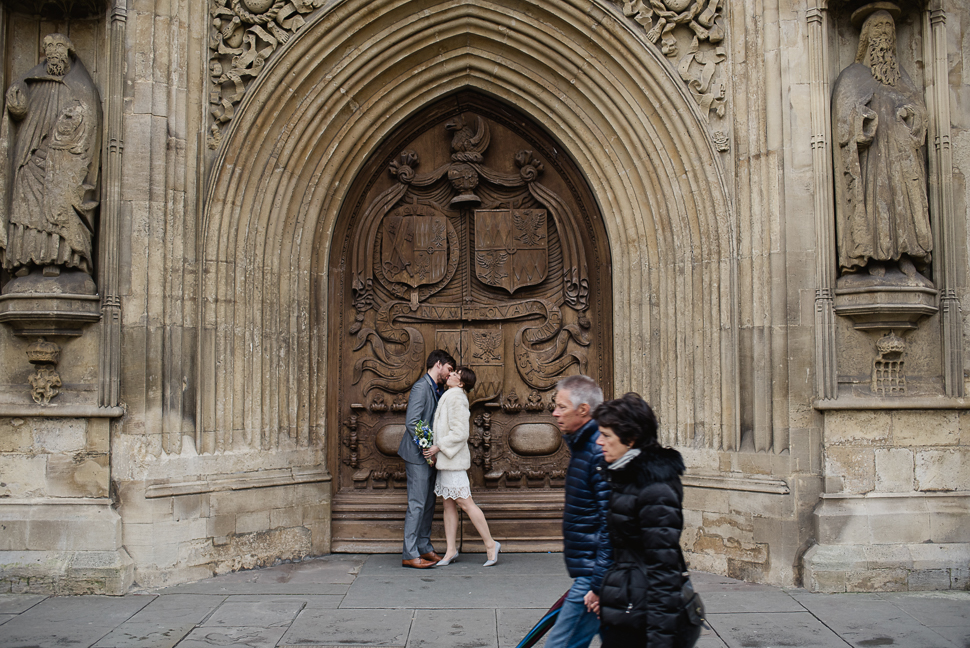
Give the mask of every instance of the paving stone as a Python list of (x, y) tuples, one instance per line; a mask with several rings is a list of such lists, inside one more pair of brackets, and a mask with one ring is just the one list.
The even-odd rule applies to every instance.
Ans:
[(49, 597), (44, 595), (18, 594), (0, 594), (0, 614), (18, 614), (25, 611)]
[(956, 591), (885, 593), (879, 596), (892, 603), (916, 619), (922, 624), (931, 628), (952, 626), (961, 627), (970, 627), (970, 592)]
[(411, 610), (390, 609), (344, 610), (305, 609), (292, 624), (280, 643), (287, 646), (312, 645), (310, 646), (331, 645), (405, 646), (413, 614)]
[(706, 591), (701, 593), (707, 613), (735, 613), (758, 612), (765, 613), (788, 612), (803, 612), (804, 608), (799, 603), (786, 593), (780, 590), (768, 591)]
[(531, 609), (527, 608), (509, 609), (497, 609), (497, 623), (498, 631), (497, 636), (499, 648), (514, 648), (546, 612), (549, 607)]
[(201, 581), (158, 590), (159, 593), (193, 593), (230, 595), (247, 594), (290, 594), (343, 596), (366, 560), (376, 556), (350, 555), (340, 555), (336, 554), (319, 558), (267, 568), (242, 571), (226, 574)]
[(157, 596), (152, 602), (95, 644), (93, 648), (172, 648), (188, 634), (226, 599), (222, 596), (185, 594)]
[(208, 648), (217, 647), (250, 648), (276, 648), (286, 628), (230, 627), (225, 628), (207, 627), (197, 628), (178, 644), (178, 648)]
[(48, 598), (3, 624), (1, 645), (5, 648), (33, 648), (51, 646), (91, 646), (152, 601), (153, 597), (130, 595), (121, 597), (92, 596)]
[(940, 635), (952, 643), (955, 648), (966, 648), (970, 647), (970, 626), (942, 626), (933, 629)]
[[(817, 594), (803, 593), (796, 598), (807, 609), (852, 646), (859, 648), (887, 645), (908, 646), (923, 648), (951, 648), (952, 644), (932, 629), (913, 621), (912, 617), (891, 602), (872, 594)], [(965, 611), (970, 612), (970, 606)]]
[(846, 644), (839, 636), (808, 612), (794, 613), (782, 612), (777, 613), (713, 614), (708, 614), (707, 620), (717, 634), (728, 648), (777, 648), (781, 646), (796, 646), (800, 648), (846, 648)]
[(364, 608), (373, 607), (373, 601), (389, 590), (395, 591), (395, 597), (384, 604), (388, 607), (401, 608), (547, 608), (559, 598), (571, 585), (571, 581), (566, 577), (546, 579), (540, 583), (535, 576), (524, 576), (495, 573), (487, 576), (479, 574), (457, 575), (457, 570), (446, 577), (414, 570), (407, 575), (372, 577), (360, 576), (351, 588), (342, 604), (341, 608)]
[[(536, 575), (545, 577), (557, 573), (567, 574), (565, 564), (561, 553), (509, 553), (501, 552), (498, 565), (488, 568), (482, 568), (487, 556), (483, 553), (461, 553), (457, 561), (439, 570), (447, 571), (454, 567), (471, 570), (477, 567), (487, 572), (502, 568), (513, 571), (519, 575)], [(401, 567), (401, 556), (397, 554), (376, 554), (369, 557), (360, 571), (360, 575), (368, 575), (375, 571), (389, 569), (396, 572), (417, 572), (421, 571)], [(433, 571), (437, 568), (424, 571)]]
[(8, 621), (14, 618), (16, 618), (16, 615), (12, 614), (0, 614), (0, 625), (4, 624)]
[(408, 641), (409, 646), (428, 648), (454, 648), (458, 646), (465, 648), (494, 648), (497, 644), (497, 627), (495, 609), (436, 609), (434, 610), (416, 610), (411, 625)]
[(288, 627), (305, 606), (305, 601), (298, 597), (280, 596), (265, 596), (240, 600), (235, 597), (231, 597), (221, 604), (215, 611), (202, 625), (207, 626), (232, 627), (260, 627), (264, 628), (279, 627)]
[(695, 647), (698, 648), (726, 648), (726, 645), (711, 629), (705, 628)]

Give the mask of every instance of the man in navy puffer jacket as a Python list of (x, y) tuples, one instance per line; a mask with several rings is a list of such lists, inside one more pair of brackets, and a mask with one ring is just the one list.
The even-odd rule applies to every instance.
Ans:
[(601, 583), (612, 562), (612, 554), (606, 522), (610, 493), (610, 487), (601, 473), (595, 469), (602, 456), (602, 451), (596, 441), (599, 436), (598, 426), (590, 414), (603, 400), (602, 391), (591, 378), (584, 376), (569, 376), (558, 383), (553, 414), (571, 452), (565, 487), (565, 506), (563, 518), (564, 556), (568, 572), (574, 581), (555, 623), (546, 640), (545, 648), (587, 648), (599, 629), (599, 620), (596, 613), (589, 611), (589, 607), (598, 601)]

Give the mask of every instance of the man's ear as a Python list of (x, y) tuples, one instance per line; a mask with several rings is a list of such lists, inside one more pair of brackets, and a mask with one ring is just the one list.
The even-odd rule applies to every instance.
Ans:
[(588, 403), (581, 403), (576, 409), (579, 414), (585, 417), (590, 415), (590, 407)]

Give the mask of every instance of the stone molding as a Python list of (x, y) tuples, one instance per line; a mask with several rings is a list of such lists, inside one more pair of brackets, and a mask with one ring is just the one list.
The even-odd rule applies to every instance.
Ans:
[(232, 491), (310, 483), (329, 482), (333, 478), (325, 469), (315, 469), (303, 470), (296, 468), (272, 470), (261, 470), (256, 472), (216, 475), (207, 475), (200, 479), (179, 481), (169, 480), (151, 480), (146, 488), (145, 495), (147, 499), (233, 490)]
[(53, 418), (119, 418), (125, 414), (125, 409), (121, 407), (100, 407), (91, 405), (71, 404), (55, 404), (43, 408), (36, 406), (13, 404), (0, 404), (0, 417), (19, 417), (26, 418), (30, 417)]
[(873, 397), (874, 398), (848, 398), (816, 400), (813, 406), (816, 410), (823, 411), (846, 410), (895, 410), (970, 409), (970, 399), (937, 397), (902, 397), (890, 400)]
[(689, 487), (733, 491), (738, 491), (785, 495), (791, 492), (789, 485), (785, 480), (768, 478), (731, 476), (714, 476), (685, 474), (681, 480), (684, 487)]
[[(530, 8), (539, 15), (510, 13), (508, 6), (432, 4), (419, 14), (396, 12), (394, 0), (368, 4), (350, 0), (313, 15), (306, 26), (272, 59), (242, 102), (213, 164), (200, 234), (198, 451), (220, 453), (241, 445), (272, 450), (286, 433), (300, 446), (322, 444), (326, 413), (326, 263), (333, 226), (343, 195), (369, 154), (404, 116), (461, 88), (480, 89), (543, 121), (588, 172), (591, 188), (616, 220), (606, 224), (615, 251), (614, 321), (618, 323), (615, 373), (665, 411), (672, 443), (734, 450), (740, 445), (737, 342), (737, 243), (728, 184), (696, 103), (656, 49), (642, 47), (642, 37), (604, 12), (591, 25), (588, 3), (570, 0)], [(444, 47), (442, 43), (475, 32), (477, 47)], [(601, 61), (599, 66), (560, 65), (573, 57)], [(386, 83), (373, 83), (374, 70), (387, 70)], [(563, 76), (547, 78), (553, 61)], [(555, 41), (533, 37), (538, 32), (555, 35)], [(629, 354), (629, 340), (635, 340), (641, 350)]]

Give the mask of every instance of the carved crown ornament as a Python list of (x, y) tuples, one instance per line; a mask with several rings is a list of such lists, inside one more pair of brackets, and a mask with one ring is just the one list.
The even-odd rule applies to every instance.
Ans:
[[(261, 72), (267, 59), (306, 24), (305, 16), (323, 5), (325, 0), (211, 0), (210, 10), (211, 22), (209, 41), (210, 54), (209, 71), (213, 86), (210, 98), (210, 112), (214, 121), (207, 142), (210, 149), (217, 149), (221, 145), (223, 129), (234, 117), (238, 106), (250, 85)], [(726, 86), (722, 64), (727, 56), (722, 44), (726, 32), (719, 23), (722, 0), (611, 0), (621, 7), (623, 14), (638, 23), (647, 33), (647, 40), (657, 46), (675, 69), (706, 117), (713, 111), (717, 118), (724, 118), (726, 107)], [(716, 146), (722, 152), (729, 149), (724, 134), (719, 131)]]

